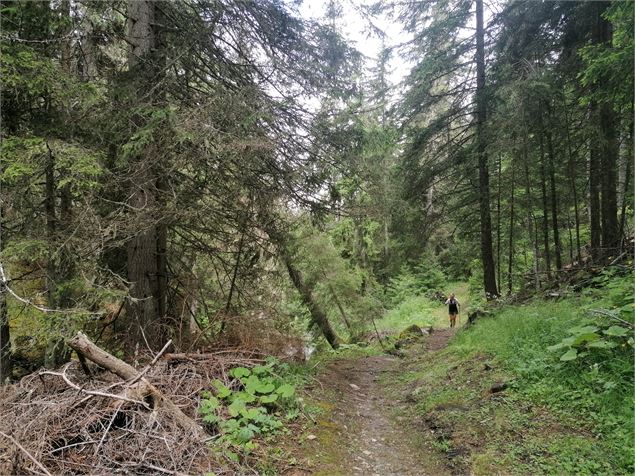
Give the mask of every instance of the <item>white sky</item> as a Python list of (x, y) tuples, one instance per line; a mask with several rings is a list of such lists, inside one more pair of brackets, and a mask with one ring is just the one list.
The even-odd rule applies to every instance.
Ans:
[[(341, 18), (337, 20), (337, 25), (342, 35), (358, 50), (367, 58), (367, 67), (375, 66), (377, 58), (382, 48), (382, 40), (370, 30), (368, 22), (353, 6), (376, 4), (376, 0), (339, 0), (338, 2), (342, 10)], [(408, 40), (408, 34), (404, 32), (401, 25), (398, 21), (382, 16), (371, 19), (375, 26), (384, 31), (385, 35), (385, 45), (390, 47)], [(388, 80), (394, 85), (399, 83), (410, 72), (410, 66), (395, 52), (390, 60)], [(299, 7), (299, 11), (303, 17), (319, 19), (325, 16), (328, 0), (304, 0)]]

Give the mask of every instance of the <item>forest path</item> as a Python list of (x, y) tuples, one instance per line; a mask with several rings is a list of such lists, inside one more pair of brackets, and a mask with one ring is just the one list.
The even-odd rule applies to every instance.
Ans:
[[(391, 356), (382, 355), (337, 359), (327, 364), (310, 391), (310, 398), (322, 411), (315, 421), (315, 425), (300, 439), (298, 450), (303, 470), (295, 469), (283, 474), (292, 475), (440, 475), (449, 474), (443, 455), (424, 435), (417, 427), (417, 419), (413, 417), (406, 395), (395, 393), (395, 384), (409, 358), (402, 360)], [(424, 360), (426, 354), (444, 348), (455, 329), (437, 329), (424, 340), (412, 346), (409, 352)]]

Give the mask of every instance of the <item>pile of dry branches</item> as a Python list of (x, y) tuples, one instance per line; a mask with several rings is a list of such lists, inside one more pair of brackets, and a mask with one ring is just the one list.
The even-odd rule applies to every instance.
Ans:
[(205, 354), (169, 354), (158, 356), (140, 372), (120, 361), (135, 373), (125, 377), (92, 365), (90, 371), (87, 362), (74, 361), (55, 371), (44, 371), (25, 377), (17, 384), (5, 388), (0, 395), (0, 474), (200, 474), (212, 471), (218, 474), (234, 474), (235, 470), (228, 461), (217, 461), (211, 457), (208, 444), (214, 438), (200, 426), (197, 411), (201, 391), (210, 388), (210, 381), (216, 378), (228, 382), (227, 370), (236, 366), (253, 366), (261, 361), (253, 356), (233, 350)]

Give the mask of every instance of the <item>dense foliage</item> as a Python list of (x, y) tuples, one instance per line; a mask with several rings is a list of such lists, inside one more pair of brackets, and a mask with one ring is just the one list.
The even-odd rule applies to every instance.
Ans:
[[(2, 207), (1, 380), (12, 379), (11, 363), (55, 366), (69, 358), (62, 340), (82, 328), (114, 350), (130, 353), (157, 348), (170, 337), (178, 350), (198, 345), (255, 345), (249, 329), (263, 327), (270, 349), (285, 349), (286, 339), (325, 341), (333, 347), (366, 335), (386, 309), (422, 305), (413, 294), (438, 299), (451, 280), (469, 280), (474, 291), (488, 299), (554, 287), (587, 266), (601, 266), (622, 256), (632, 232), (633, 2), (554, 2), (502, 1), (492, 5), (462, 0), (392, 3), (360, 7), (368, 19), (381, 14), (401, 23), (409, 40), (380, 52), (371, 68), (340, 34), (340, 3), (331, 1), (322, 20), (303, 18), (294, 2), (181, 1), (39, 2), (4, 0), (2, 4)], [(397, 89), (388, 80), (392, 56), (408, 57), (413, 69)], [(597, 348), (609, 329), (594, 331)], [(569, 356), (582, 344), (571, 344)]]

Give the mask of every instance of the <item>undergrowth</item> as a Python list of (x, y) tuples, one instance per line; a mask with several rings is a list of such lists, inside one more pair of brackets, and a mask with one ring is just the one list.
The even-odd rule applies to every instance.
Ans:
[(521, 306), (506, 307), (491, 318), (483, 318), (472, 328), (457, 335), (447, 350), (468, 359), (478, 353), (493, 355), (496, 362), (514, 376), (511, 385), (514, 394), (535, 405), (544, 405), (557, 415), (561, 422), (586, 430), (584, 434), (531, 443), (539, 446), (544, 456), (534, 462), (533, 471), (569, 474), (633, 474), (635, 454), (633, 397), (634, 393), (632, 329), (614, 317), (633, 322), (632, 276), (600, 276), (596, 288), (587, 289), (581, 296), (569, 297), (557, 302), (533, 301)]

